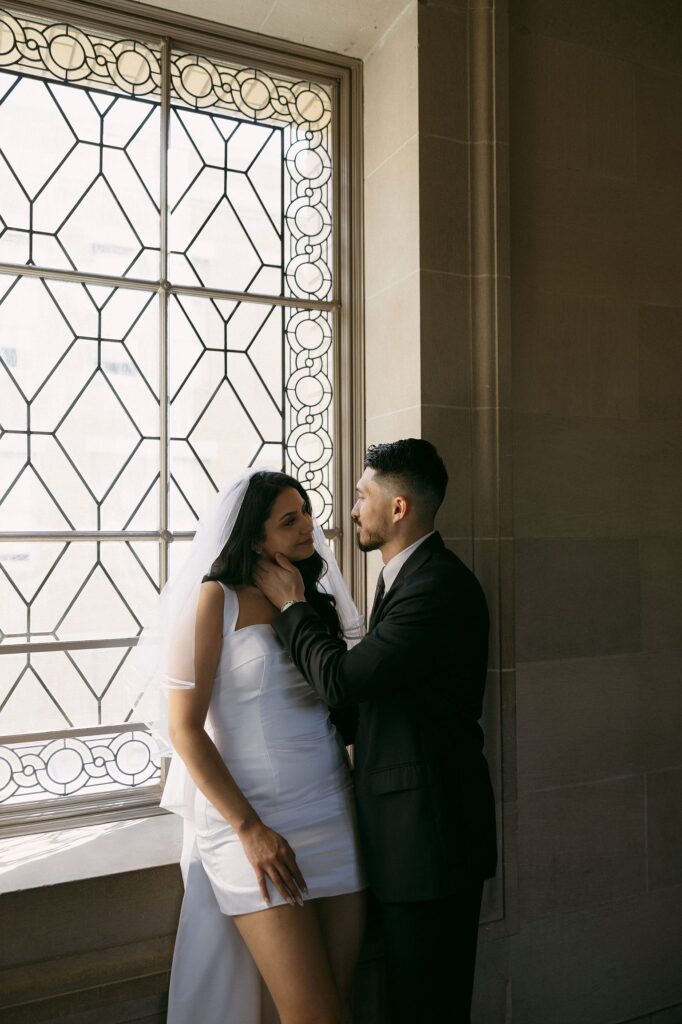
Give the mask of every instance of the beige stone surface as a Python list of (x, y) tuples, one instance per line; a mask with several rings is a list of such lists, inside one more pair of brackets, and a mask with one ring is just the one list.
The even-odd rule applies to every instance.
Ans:
[(420, 274), (420, 318), (418, 329), (420, 356), (421, 398), (425, 403), (468, 407), (471, 400), (471, 350), (469, 312), (469, 279), (433, 271), (422, 270)]
[(496, 119), (495, 100), (495, 32), (497, 20), (492, 7), (480, 7), (470, 9), (469, 17), (469, 139), (472, 144), (496, 141), (495, 126)]
[(495, 164), (496, 179), (494, 192), (495, 216), (497, 229), (494, 237), (495, 255), (494, 274), (503, 277), (509, 277), (511, 272), (510, 249), (510, 219), (511, 215), (510, 206), (510, 165), (509, 144), (498, 140), (494, 145), (493, 157)]
[(671, 770), (649, 774), (646, 781), (647, 787), (647, 812), (648, 874), (649, 886), (654, 889), (678, 885), (682, 882), (682, 767)]
[(466, 275), (469, 271), (469, 232), (467, 202), (468, 158), (467, 145), (447, 139), (428, 136), (421, 139), (419, 159), (420, 205), (420, 264), (423, 269)]
[(468, 26), (466, 13), (452, 6), (440, 6), (419, 4), (419, 116), (419, 132), (424, 135), (435, 135), (466, 142), (468, 136), (467, 85), (468, 58), (467, 53)]
[(331, 0), (316, 0), (315, 4), (303, 3), (299, 0), (274, 0), (270, 11), (261, 24), (260, 32), (282, 38), (289, 38), (313, 46), (355, 56), (365, 56), (404, 9), (405, 0), (375, 0), (369, 5), (361, 0), (347, 0), (341, 4)]
[[(510, 975), (514, 980), (513, 988), (514, 1012), (524, 1024), (599, 1024), (606, 1020), (624, 1022), (645, 1014), (650, 1008), (680, 1004), (680, 987), (671, 950), (678, 948), (682, 913), (682, 886), (663, 891), (608, 901), (596, 897), (594, 906), (558, 916), (547, 917), (529, 922), (511, 939)], [(595, 850), (598, 854), (608, 830), (602, 826), (593, 833)]]
[(366, 295), (368, 300), (389, 285), (400, 281), (419, 268), (420, 234), (419, 149), (417, 136), (407, 142), (367, 177), (365, 185), (365, 233), (366, 243), (365, 256), (366, 266), (365, 279)]
[(678, 762), (678, 719), (679, 682), (682, 654), (657, 655), (634, 653), (612, 656), (588, 657), (520, 664), (517, 669), (518, 782), (520, 790), (525, 792), (664, 769)]
[(512, 354), (515, 403), (518, 410), (527, 413), (572, 417), (638, 418), (639, 412), (639, 391), (638, 310), (635, 302), (518, 286), (514, 292), (513, 317), (514, 344)]
[(640, 540), (640, 559), (643, 643), (647, 650), (682, 650), (682, 588), (680, 584), (682, 577), (682, 539), (650, 537)]
[(637, 294), (640, 302), (671, 306), (679, 305), (682, 292), (682, 232), (679, 227), (682, 222), (682, 191), (672, 186), (642, 186), (638, 191), (636, 207), (636, 244), (637, 266), (636, 274)]
[(362, 0), (346, 0), (341, 4), (331, 0), (318, 0), (314, 5), (304, 0), (198, 0), (190, 6), (186, 0), (152, 0), (153, 5), (188, 14), (238, 28), (326, 50), (358, 57), (365, 57), (400, 15), (406, 4), (406, 0), (374, 0), (369, 4)]
[(396, 440), (408, 437), (422, 437), (422, 409), (421, 404), (374, 416), (368, 416), (366, 423), (366, 437), (367, 445)]
[(513, 613), (514, 543), (512, 539), (488, 539), (476, 537), (473, 542), (473, 558), (471, 566), (486, 595), (491, 622), (489, 641), (489, 669), (494, 670), (513, 670), (515, 666), (515, 653), (514, 648), (513, 621), (509, 616)]
[(682, 538), (682, 517), (679, 512), (682, 507), (682, 434), (676, 421), (643, 422), (639, 456), (639, 471), (636, 483), (638, 493), (641, 497), (642, 509), (641, 533), (645, 537)]
[[(640, 461), (638, 456), (639, 426), (635, 421), (517, 414), (514, 418), (514, 512), (515, 532), (518, 537), (633, 537), (638, 535), (645, 510), (650, 508), (652, 495), (639, 481)], [(650, 514), (659, 517), (661, 513), (654, 510)]]
[(404, 10), (369, 54), (364, 65), (364, 157), (365, 175), (369, 174), (419, 131), (418, 52), (417, 24), (418, 6), (415, 0), (405, 6)]
[(366, 407), (368, 415), (374, 416), (419, 404), (421, 388), (419, 337), (420, 307), (420, 276), (418, 270), (367, 300), (365, 315), (366, 343), (365, 371), (366, 375)]
[[(174, 934), (182, 895), (182, 883), (178, 864), (32, 889), (3, 895), (0, 899), (2, 918), (13, 922), (12, 929), (3, 929), (0, 935), (0, 962), (6, 967), (20, 966), (32, 962), (79, 954), (84, 951), (106, 950), (125, 944), (141, 943)], [(36, 920), (41, 922), (41, 928), (34, 927)]]
[(519, 663), (635, 652), (642, 650), (638, 547), (637, 540), (577, 539), (529, 539), (515, 541), (516, 625), (516, 650)]
[(639, 306), (638, 317), (639, 360), (639, 410), (642, 420), (659, 419), (678, 421), (669, 423), (672, 432), (678, 427), (682, 418), (682, 307), (643, 306)]
[(470, 271), (473, 276), (492, 275), (498, 272), (507, 272), (508, 268), (497, 268), (495, 258), (495, 252), (497, 228), (497, 207), (496, 190), (500, 184), (494, 160), (495, 143), (481, 142), (469, 148), (470, 199), (472, 223), (471, 228), (471, 246)]
[(469, 411), (442, 406), (423, 405), (421, 420), (421, 436), (435, 445), (445, 462), (449, 476), (448, 492), (436, 518), (436, 526), (444, 536), (465, 536), (471, 533), (471, 417)]
[(572, 169), (543, 168), (524, 160), (523, 145), (511, 146), (511, 253), (513, 273), (518, 284), (550, 290), (597, 295), (630, 301), (635, 293), (638, 270), (638, 249), (636, 243), (636, 224), (638, 217), (638, 192), (632, 182), (591, 177)]
[(163, 814), (142, 818), (105, 822), (78, 828), (68, 828), (33, 834), (3, 837), (0, 841), (0, 893), (6, 893), (160, 866), (179, 863), (182, 843), (182, 822), (177, 815)]
[(643, 893), (646, 888), (644, 817), (645, 796), (643, 776), (633, 776), (524, 794), (519, 800), (520, 857), (519, 862), (520, 899), (524, 921)]
[(571, 5), (562, 0), (513, 0), (510, 8), (512, 27), (517, 30), (574, 42), (601, 53), (614, 55), (633, 62), (679, 72), (682, 47), (682, 13), (678, 4), (663, 0), (649, 0), (644, 4), (636, 0), (600, 0), (599, 4), (590, 0), (572, 0)]
[(678, 74), (667, 74), (639, 64), (635, 70), (636, 127), (637, 137), (637, 177), (643, 183), (666, 187), (677, 192), (682, 176), (682, 140), (680, 130), (682, 119), (682, 77)]
[(578, 170), (591, 175), (609, 178), (634, 180), (636, 173), (634, 82), (635, 72), (633, 64), (592, 49), (546, 36), (514, 33), (512, 37), (512, 91), (514, 98), (514, 132), (524, 140), (523, 159), (539, 167)]

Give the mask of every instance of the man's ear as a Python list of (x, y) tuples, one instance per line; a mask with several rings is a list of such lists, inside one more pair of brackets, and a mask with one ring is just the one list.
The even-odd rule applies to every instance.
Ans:
[(404, 518), (409, 508), (409, 503), (407, 498), (403, 496), (398, 496), (394, 499), (393, 508), (393, 515), (394, 521), (398, 521)]

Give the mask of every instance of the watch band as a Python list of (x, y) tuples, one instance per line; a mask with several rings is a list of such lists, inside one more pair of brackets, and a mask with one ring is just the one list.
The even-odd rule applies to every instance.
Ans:
[(283, 613), (289, 609), (293, 605), (301, 602), (294, 600), (288, 600), (280, 609), (280, 613)]

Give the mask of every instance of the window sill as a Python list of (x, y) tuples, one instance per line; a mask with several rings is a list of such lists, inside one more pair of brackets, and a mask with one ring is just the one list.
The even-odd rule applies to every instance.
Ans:
[(179, 863), (182, 841), (182, 821), (174, 814), (157, 814), (149, 817), (105, 822), (74, 828), (8, 837), (0, 840), (0, 893), (7, 893)]

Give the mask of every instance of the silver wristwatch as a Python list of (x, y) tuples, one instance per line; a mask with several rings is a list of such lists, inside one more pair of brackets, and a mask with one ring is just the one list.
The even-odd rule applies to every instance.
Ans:
[(293, 605), (300, 602), (296, 600), (288, 600), (280, 609), (280, 613), (283, 613), (289, 609)]

